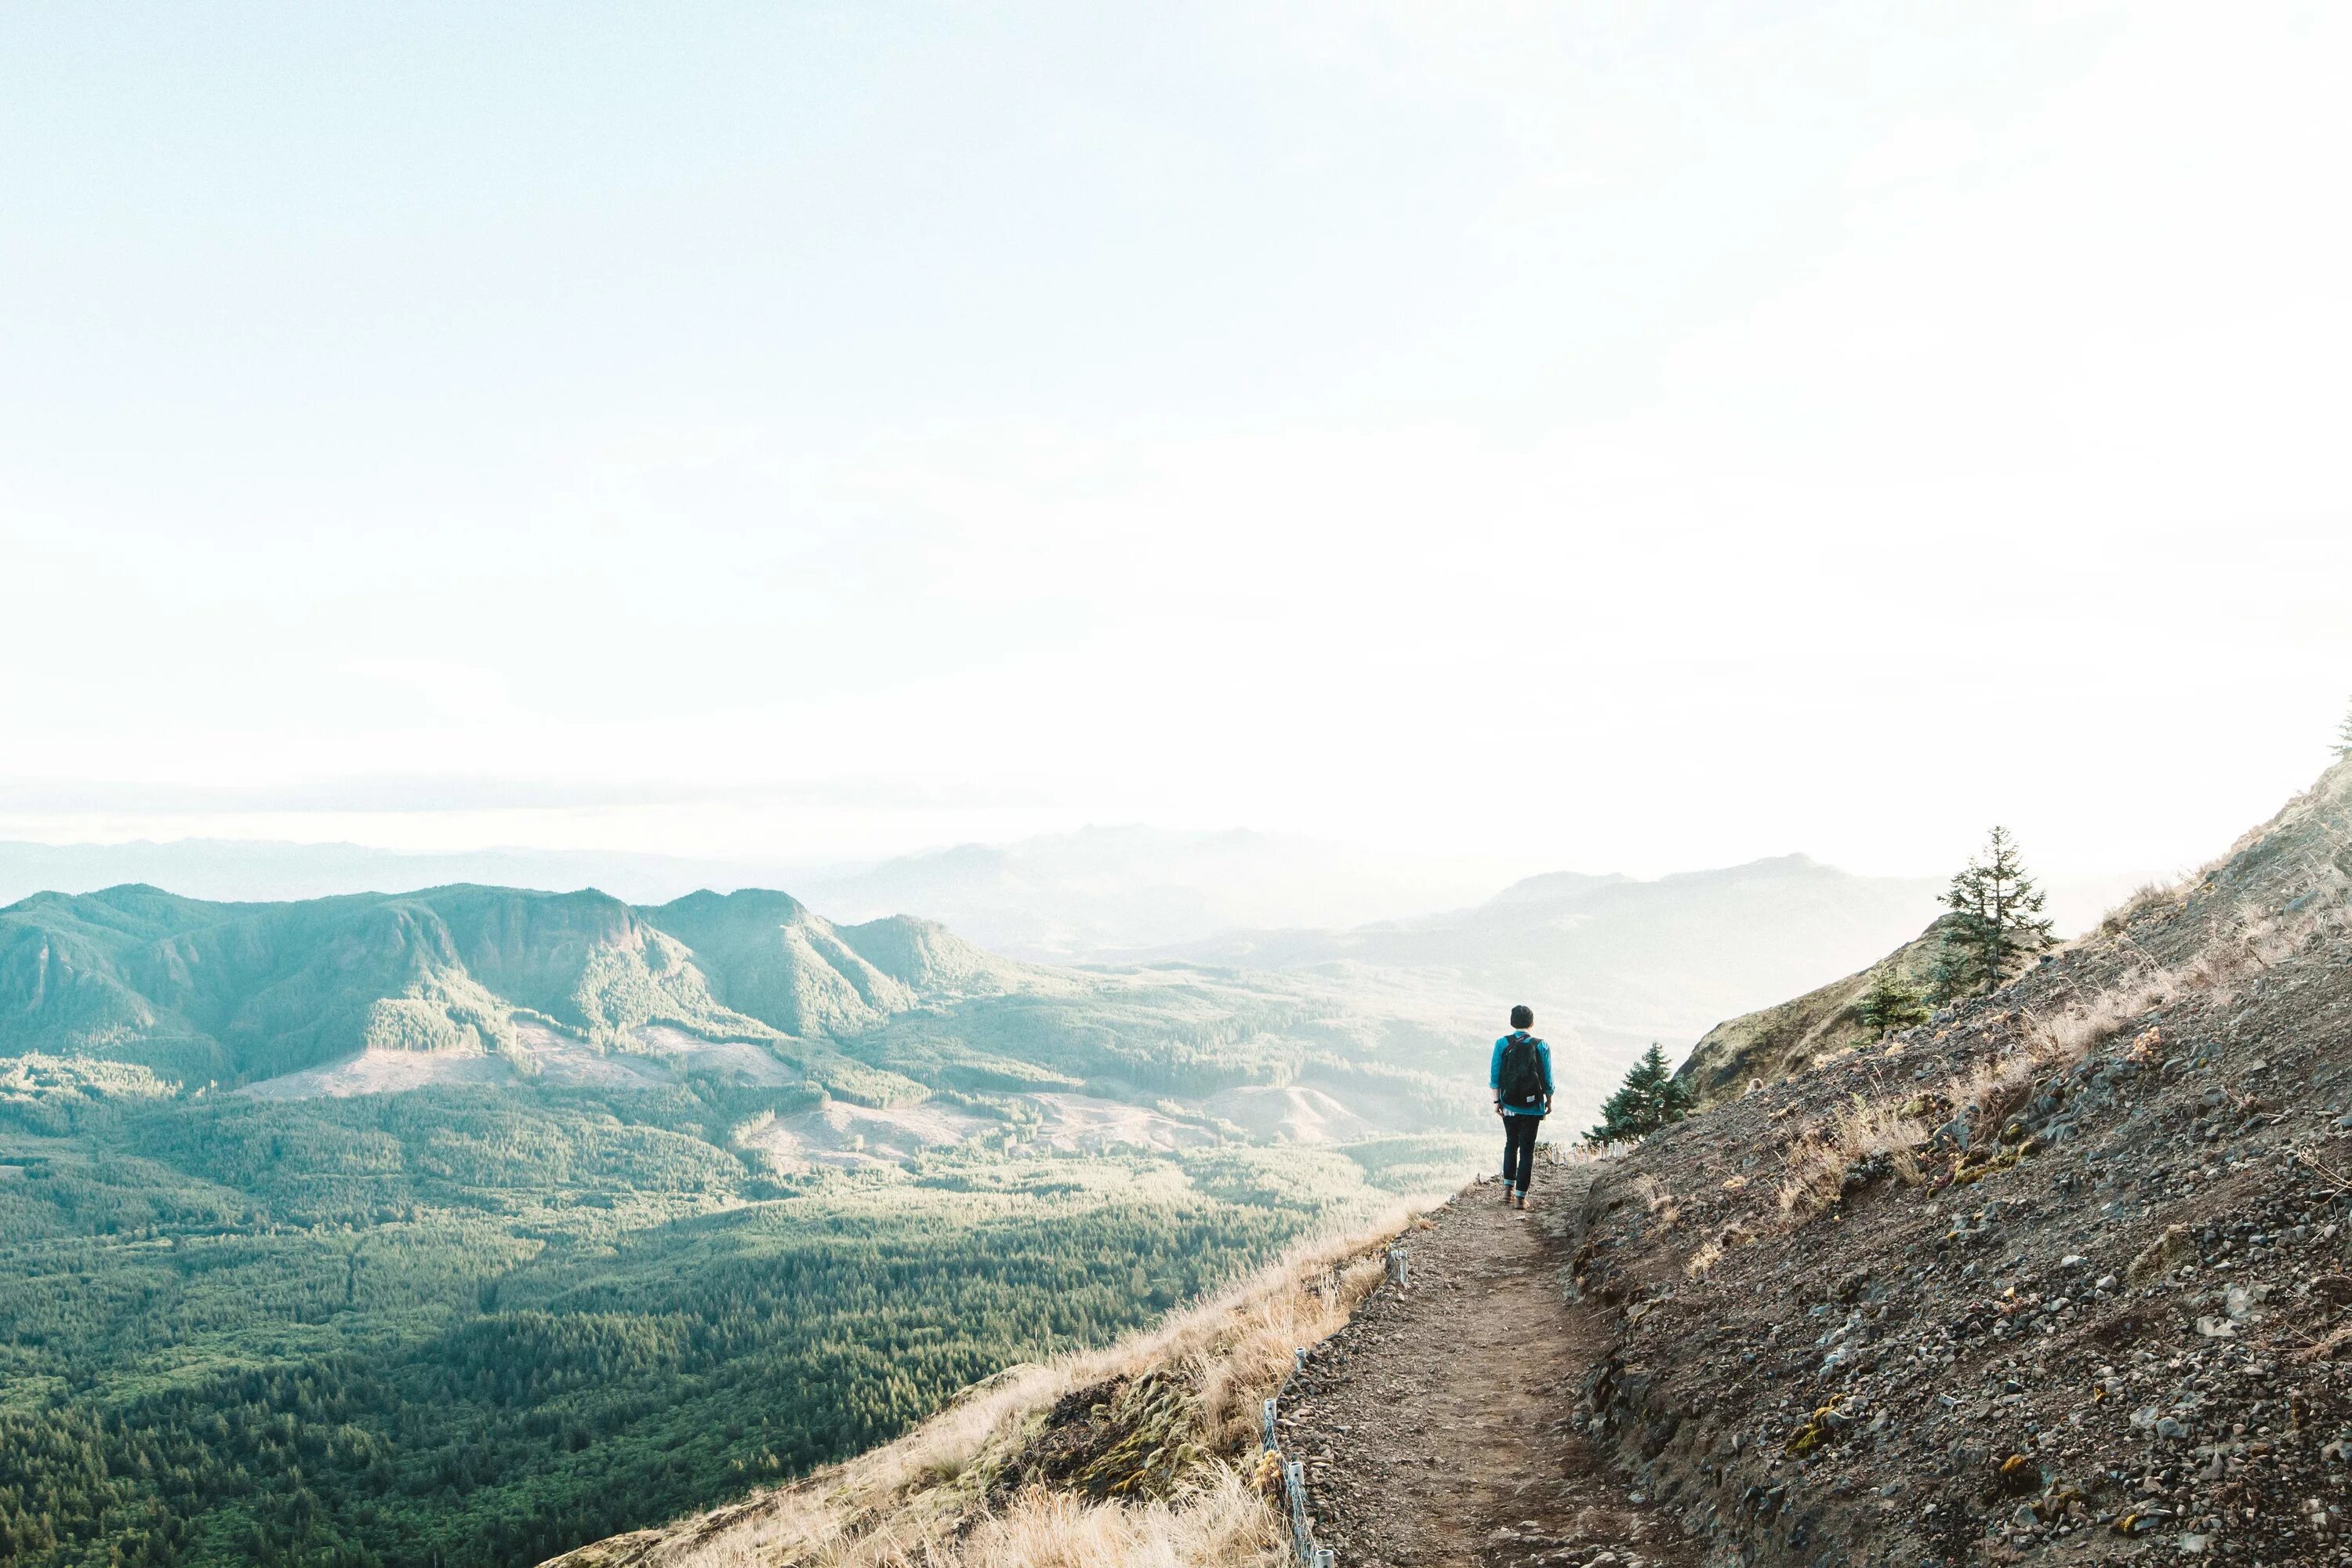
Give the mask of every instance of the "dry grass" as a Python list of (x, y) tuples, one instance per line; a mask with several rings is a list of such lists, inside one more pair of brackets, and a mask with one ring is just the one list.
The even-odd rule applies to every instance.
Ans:
[(2120, 905), (2105, 915), (2096, 928), (2096, 935), (2112, 936), (2121, 933), (2136, 920), (2161, 909), (2176, 908), (2185, 900), (2194, 882), (2185, 878), (2172, 882), (2149, 882), (2137, 889)]
[[(586, 1548), (562, 1561), (577, 1568), (1271, 1568), (1282, 1540), (1276, 1513), (1249, 1483), (1261, 1403), (1277, 1389), (1297, 1349), (1329, 1338), (1383, 1277), (1382, 1247), (1412, 1221), (1403, 1205), (1370, 1231), (1301, 1244), (1279, 1263), (1118, 1347), (1011, 1369), (976, 1386), (912, 1433), (868, 1454), (678, 1526)], [(988, 1489), (1065, 1393), (1154, 1371), (1174, 1373), (1194, 1391), (1195, 1436), (1209, 1456), (1166, 1500), (1093, 1500), (1032, 1487), (992, 1507)]]
[(1686, 1279), (1696, 1280), (1705, 1279), (1727, 1253), (1752, 1241), (1755, 1234), (1749, 1224), (1736, 1218), (1722, 1225), (1697, 1247), (1685, 1264), (1684, 1274)]
[(1786, 1157), (1787, 1168), (1776, 1194), (1782, 1217), (1793, 1226), (1824, 1210), (1841, 1196), (1846, 1173), (1856, 1164), (1884, 1155), (1896, 1178), (1910, 1186), (1923, 1179), (1915, 1151), (1928, 1141), (1930, 1130), (1925, 1123), (1888, 1100), (1874, 1100), (1856, 1094), (1823, 1124), (1818, 1124), (1790, 1144)]
[(1287, 1557), (1286, 1542), (1276, 1515), (1232, 1463), (1219, 1462), (1183, 1498), (1174, 1502), (1102, 1505), (1034, 1488), (1026, 1489), (1003, 1512), (984, 1519), (966, 1535), (945, 1548), (927, 1540), (910, 1552), (891, 1552), (870, 1559), (880, 1568), (1271, 1568)]

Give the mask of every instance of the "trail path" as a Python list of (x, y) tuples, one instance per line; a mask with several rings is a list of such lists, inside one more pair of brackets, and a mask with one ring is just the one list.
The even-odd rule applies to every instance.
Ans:
[(1340, 1568), (1642, 1568), (1644, 1563), (1683, 1568), (1698, 1561), (1671, 1518), (1641, 1505), (1569, 1426), (1583, 1373), (1601, 1353), (1606, 1336), (1597, 1317), (1564, 1300), (1561, 1234), (1594, 1174), (1592, 1167), (1542, 1170), (1534, 1212), (1506, 1209), (1493, 1184), (1475, 1187), (1433, 1215), (1433, 1228), (1410, 1232), (1411, 1289), (1380, 1290), (1292, 1383), (1285, 1447), (1307, 1458), (1318, 1542), (1334, 1547)]

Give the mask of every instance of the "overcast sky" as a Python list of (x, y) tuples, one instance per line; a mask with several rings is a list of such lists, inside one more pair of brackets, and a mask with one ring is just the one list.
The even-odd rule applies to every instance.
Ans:
[(1114, 821), (1297, 831), (1415, 852), (1649, 872), (1800, 849), (1860, 870), (1943, 872), (1998, 818), (2053, 873), (2162, 869), (2202, 860), (2317, 773), (2352, 689), (2352, 10), (2323, 5), (890, 5), (9, 6), (0, 20), (0, 836), (60, 840), (194, 834), (835, 857)]

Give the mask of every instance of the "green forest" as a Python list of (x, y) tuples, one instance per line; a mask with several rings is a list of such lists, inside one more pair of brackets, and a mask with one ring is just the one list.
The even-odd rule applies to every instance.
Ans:
[(217, 904), (130, 885), (87, 896), (38, 895), (0, 910), (0, 1568), (296, 1563), (506, 1568), (713, 1503), (886, 1440), (992, 1371), (1139, 1329), (1310, 1231), (1454, 1181), (1465, 1164), (1468, 1094), (1429, 1060), (1445, 1008), (1408, 994), (1375, 1009), (1350, 987), (1189, 968), (1070, 971), (1009, 963), (908, 918), (836, 927), (782, 893), (698, 894), (652, 909), (586, 893), (467, 887), (274, 904)]
[(823, 1089), (698, 1084), (613, 1094), (525, 1088), (289, 1101), (147, 1092), (139, 1074), (52, 1061), (45, 1091), (0, 1093), (0, 1563), (34, 1565), (218, 1563), (519, 1564), (715, 1501), (887, 1439), (972, 1380), (1013, 1363), (1113, 1338), (1259, 1261), (1307, 1228), (1354, 1216), (1459, 1169), (1463, 1143), (1450, 1135), (1385, 1138), (1341, 1150), (1221, 1143), (1183, 1152), (1021, 1158), (978, 1139), (892, 1169), (781, 1176), (730, 1144), (727, 1131), (763, 1113), (803, 1110)]

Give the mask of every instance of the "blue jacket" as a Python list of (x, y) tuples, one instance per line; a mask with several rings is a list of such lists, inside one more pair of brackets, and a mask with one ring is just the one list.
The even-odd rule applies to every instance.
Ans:
[[(1496, 1042), (1490, 1063), (1490, 1093), (1497, 1099), (1501, 1093), (1501, 1075), (1506, 1050), (1511, 1040), (1527, 1033), (1520, 1031), (1498, 1038)], [(1549, 1100), (1555, 1090), (1548, 1042), (1538, 1039), (1535, 1042), (1545, 1095)], [(1541, 1116), (1545, 1112), (1542, 1107), (1526, 1108), (1506, 1106), (1502, 1109), (1507, 1115)]]

